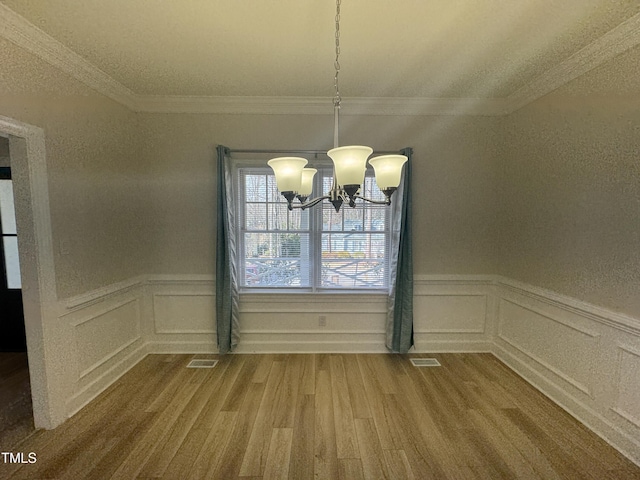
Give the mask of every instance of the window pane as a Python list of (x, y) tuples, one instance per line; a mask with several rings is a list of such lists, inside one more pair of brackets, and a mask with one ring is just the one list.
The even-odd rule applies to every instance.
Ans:
[(344, 231), (363, 231), (364, 215), (364, 206), (360, 204), (354, 208), (348, 207), (350, 206), (345, 206), (344, 211)]
[(385, 234), (347, 233), (324, 233), (322, 237), (322, 249), (321, 286), (327, 288), (379, 288), (386, 286), (385, 250)]
[(17, 237), (3, 237), (5, 265), (7, 276), (7, 287), (10, 289), (21, 289), (21, 279), (19, 262)]
[(267, 226), (267, 211), (266, 204), (262, 203), (247, 203), (245, 209), (245, 224), (247, 230), (266, 230)]
[(309, 230), (309, 210), (294, 209), (293, 211), (288, 212), (289, 218), (289, 230)]
[(281, 204), (273, 203), (268, 205), (269, 217), (269, 221), (268, 230), (287, 230), (288, 224), (288, 210), (286, 204)]
[(270, 202), (281, 202), (284, 198), (278, 190), (276, 182), (275, 175), (271, 174), (268, 177), (268, 193), (267, 200)]
[(332, 204), (331, 203), (323, 202), (322, 208), (323, 220), (323, 231), (338, 231), (342, 230), (342, 212), (336, 212)]
[(246, 233), (244, 236), (245, 246), (244, 285), (256, 287), (278, 286), (287, 287), (309, 286), (310, 282), (309, 265), (309, 235), (304, 233)]
[(266, 175), (245, 175), (245, 184), (246, 200), (249, 202), (264, 202), (266, 199)]
[(2, 229), (3, 234), (16, 234), (16, 224), (12, 180), (2, 179), (0, 182), (0, 214)]
[(385, 229), (388, 208), (385, 206), (371, 206), (365, 210), (364, 214), (365, 226), (365, 231), (384, 231)]

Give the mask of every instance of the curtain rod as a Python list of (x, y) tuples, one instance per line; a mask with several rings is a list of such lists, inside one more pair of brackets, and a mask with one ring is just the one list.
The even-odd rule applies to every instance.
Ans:
[[(320, 154), (325, 156), (328, 150), (271, 150), (249, 149), (228, 149), (229, 154), (237, 153), (242, 154), (257, 154), (261, 153), (266, 154), (299, 154), (316, 155)], [(373, 154), (396, 154), (400, 152), (400, 150), (393, 151), (374, 151)]]

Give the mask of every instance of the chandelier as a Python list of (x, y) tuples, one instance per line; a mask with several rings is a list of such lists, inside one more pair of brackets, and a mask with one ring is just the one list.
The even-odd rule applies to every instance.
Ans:
[[(372, 203), (390, 205), (392, 195), (399, 186), (402, 168), (407, 159), (405, 155), (384, 155), (369, 159), (368, 163), (373, 167), (377, 186), (385, 196), (385, 200), (372, 200), (361, 195), (361, 187), (364, 182), (367, 166), (367, 159), (373, 152), (372, 148), (360, 145), (339, 147), (338, 139), (339, 127), (339, 112), (341, 105), (341, 98), (339, 90), (340, 56), (340, 10), (341, 0), (337, 0), (335, 22), (335, 71), (334, 80), (335, 94), (333, 98), (334, 114), (334, 148), (326, 152), (333, 162), (333, 185), (327, 195), (310, 199), (313, 187), (313, 179), (318, 170), (305, 167), (309, 161), (301, 157), (280, 157), (271, 159), (267, 163), (273, 169), (276, 179), (277, 188), (287, 201), (289, 210), (296, 208), (304, 209), (316, 205), (326, 199), (330, 201), (338, 213), (343, 203), (347, 203), (354, 208), (358, 199)], [(293, 203), (297, 199), (300, 203)]]

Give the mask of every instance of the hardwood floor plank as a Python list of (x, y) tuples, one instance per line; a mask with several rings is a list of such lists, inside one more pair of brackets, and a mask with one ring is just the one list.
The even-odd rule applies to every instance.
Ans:
[[(199, 454), (190, 468), (183, 470), (178, 478), (186, 478), (194, 480), (211, 478), (212, 472), (214, 472), (224, 457), (225, 448), (231, 437), (230, 432), (233, 431), (239, 413), (235, 411), (220, 411), (205, 440)], [(165, 478), (177, 478), (168, 476)]]
[(252, 382), (257, 383), (264, 383), (267, 381), (269, 374), (271, 368), (274, 360), (274, 356), (270, 354), (266, 354), (258, 357), (259, 359), (258, 365), (251, 380)]
[(302, 383), (300, 389), (300, 393), (306, 395), (313, 395), (315, 392), (315, 378), (316, 366), (315, 361), (316, 355), (313, 354), (303, 355), (303, 362), (301, 374), (302, 378)]
[(240, 476), (259, 476), (263, 474), (267, 454), (272, 432), (273, 425), (274, 413), (279, 407), (275, 401), (279, 394), (279, 388), (281, 388), (284, 380), (285, 370), (285, 365), (283, 361), (274, 361), (266, 384), (264, 393), (247, 446), (240, 471)]
[(361, 460), (353, 458), (342, 458), (338, 460), (338, 480), (364, 480), (364, 475)]
[(350, 400), (354, 418), (372, 418), (372, 415), (362, 376), (356, 355), (343, 355), (343, 362), (346, 374)]
[(408, 459), (404, 451), (405, 450), (383, 450), (384, 460), (389, 474), (389, 478), (396, 480), (415, 480), (415, 478)]
[(246, 393), (247, 385), (253, 378), (258, 367), (259, 361), (258, 357), (252, 356), (243, 356), (242, 366), (229, 391), (225, 396), (225, 400), (221, 407), (221, 410), (226, 411), (238, 411), (242, 402), (242, 399)]
[(301, 381), (302, 363), (302, 355), (289, 355), (285, 360), (285, 369), (282, 381), (276, 388), (276, 393), (273, 400), (275, 405), (272, 411), (272, 428), (293, 428), (295, 416), (295, 408)]
[(334, 479), (338, 477), (337, 466), (337, 453), (333, 407), (332, 400), (331, 381), (329, 369), (322, 369), (317, 371), (316, 376), (315, 410), (314, 469), (315, 479)]
[(331, 385), (335, 427), (337, 456), (339, 458), (360, 458), (360, 454), (349, 393), (348, 385), (346, 375), (344, 368), (342, 356), (337, 355), (330, 358), (330, 363)]
[(292, 443), (293, 439), (293, 428), (273, 428), (272, 435), (267, 456), (263, 480), (288, 479)]
[(362, 465), (363, 475), (365, 479), (389, 479), (389, 475), (383, 453), (374, 423), (372, 419), (356, 419), (355, 424), (360, 455)]
[(314, 450), (315, 428), (315, 395), (299, 394), (296, 409), (296, 415), (294, 423), (293, 436), (294, 440), (292, 448), (289, 472), (289, 480), (295, 480), (300, 479), (313, 478), (314, 474)]
[(249, 440), (256, 421), (257, 414), (263, 399), (266, 387), (266, 383), (250, 383), (246, 394), (239, 411), (235, 426), (230, 435), (230, 439), (224, 451), (224, 461), (220, 462), (211, 478), (218, 479), (233, 479), (238, 477)]
[(402, 449), (403, 445), (403, 438), (391, 418), (389, 410), (385, 407), (384, 396), (384, 390), (380, 384), (377, 373), (377, 369), (373, 362), (373, 355), (361, 355), (357, 356), (363, 380), (364, 387), (381, 445), (383, 449)]

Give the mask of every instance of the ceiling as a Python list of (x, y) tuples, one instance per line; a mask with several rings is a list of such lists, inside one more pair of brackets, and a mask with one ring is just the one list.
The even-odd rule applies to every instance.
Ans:
[[(508, 99), (523, 104), (552, 90), (640, 43), (640, 3), (636, 0), (389, 0), (345, 0), (341, 7), (340, 35), (341, 53), (340, 89), (343, 97), (359, 99), (397, 99), (401, 106), (414, 99), (433, 104), (469, 105), (474, 102), (498, 102)], [(120, 0), (0, 0), (0, 24), (3, 16), (31, 35), (60, 45), (80, 56), (72, 62), (86, 62), (102, 72), (116, 93), (134, 98), (133, 103), (160, 97), (269, 98), (276, 97), (304, 99), (333, 97), (335, 5), (331, 0), (283, 0), (267, 2), (255, 0), (182, 0), (178, 1)]]

